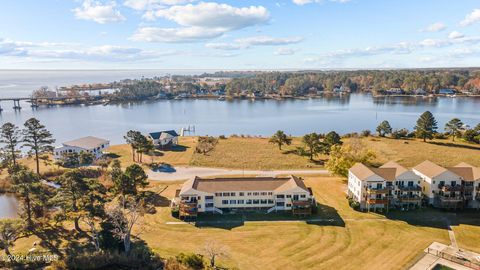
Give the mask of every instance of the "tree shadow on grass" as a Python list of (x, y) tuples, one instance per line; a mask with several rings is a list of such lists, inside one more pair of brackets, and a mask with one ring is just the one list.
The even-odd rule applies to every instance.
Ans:
[(385, 217), (391, 220), (395, 220), (402, 221), (414, 226), (428, 227), (442, 229), (448, 229), (448, 225), (457, 226), (462, 224), (469, 225), (480, 226), (480, 211), (471, 209), (459, 211), (452, 211), (430, 208), (423, 208), (406, 212), (397, 210), (386, 213)]
[(62, 243), (66, 242), (71, 243), (77, 242), (76, 238), (72, 232), (72, 231), (67, 230), (61, 226), (56, 226), (46, 223), (44, 223), (34, 228), (32, 233), (40, 239), (40, 246), (49, 250), (62, 258), (63, 258), (64, 254), (62, 252)]
[(115, 153), (109, 152), (111, 153), (107, 153), (104, 155), (108, 158), (117, 159), (115, 158), (120, 158), (120, 155), (119, 155)]
[(458, 144), (451, 142), (444, 142), (430, 141), (429, 144), (432, 144), (442, 146), (451, 147), (468, 149), (475, 150), (480, 150), (480, 146), (470, 145), (462, 144)]
[(165, 152), (183, 152), (188, 151), (186, 150), (190, 148), (190, 147), (182, 145), (176, 145), (166, 148), (165, 148), (158, 149)]
[(308, 216), (294, 216), (291, 211), (280, 211), (268, 213), (266, 210), (254, 210), (236, 211), (235, 213), (213, 214), (200, 214), (197, 218), (195, 226), (201, 228), (216, 228), (228, 230), (243, 226), (247, 222), (304, 222), (305, 224), (321, 226), (334, 226), (345, 227), (345, 222), (340, 216), (335, 208), (317, 203), (317, 205), (312, 214)]
[(152, 191), (144, 191), (142, 195), (144, 199), (145, 206), (149, 214), (155, 214), (156, 212), (156, 207), (169, 207), (170, 205), (170, 201), (168, 198), (164, 197), (157, 193)]

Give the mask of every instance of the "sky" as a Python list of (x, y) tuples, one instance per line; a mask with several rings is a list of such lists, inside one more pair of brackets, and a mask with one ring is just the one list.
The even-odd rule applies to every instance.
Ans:
[(213, 0), (53, 0), (16, 0), (12, 1), (2, 1), (0, 11), (0, 69), (219, 69), (223, 70), (298, 69), (341, 69), (392, 68), (460, 67), (480, 66), (480, 0), (239, 0), (235, 1)]

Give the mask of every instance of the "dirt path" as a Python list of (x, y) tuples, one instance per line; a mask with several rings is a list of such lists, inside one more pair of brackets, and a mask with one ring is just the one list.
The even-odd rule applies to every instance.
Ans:
[(176, 170), (173, 172), (155, 172), (151, 170), (147, 171), (150, 180), (167, 181), (173, 181), (190, 179), (196, 176), (203, 177), (211, 176), (238, 175), (252, 175), (265, 176), (285, 175), (289, 174), (300, 175), (310, 174), (308, 175), (319, 174), (328, 174), (328, 170), (274, 170), (270, 171), (262, 170), (254, 170), (222, 169), (216, 168), (196, 167), (192, 167), (178, 166), (173, 168)]

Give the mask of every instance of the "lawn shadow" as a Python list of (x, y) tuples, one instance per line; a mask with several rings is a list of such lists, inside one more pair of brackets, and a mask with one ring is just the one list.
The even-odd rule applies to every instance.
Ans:
[(121, 156), (115, 153), (110, 152), (103, 155), (106, 156), (104, 157), (115, 159), (120, 158)]
[(421, 209), (413, 210), (406, 212), (397, 210), (386, 213), (385, 217), (391, 220), (395, 220), (402, 221), (414, 226), (428, 227), (442, 229), (448, 229), (448, 225), (457, 226), (462, 224), (480, 226), (480, 211), (471, 209), (459, 211), (450, 211), (441, 209), (427, 208), (423, 208)]
[(188, 151), (186, 150), (190, 148), (190, 147), (182, 145), (175, 145), (167, 148), (161, 149), (158, 150), (165, 152), (183, 152)]
[(480, 150), (480, 146), (462, 144), (458, 144), (451, 142), (444, 142), (430, 141), (429, 144), (434, 144), (434, 145), (450, 147), (463, 148), (473, 150)]
[(245, 225), (245, 222), (303, 222), (310, 225), (325, 226), (334, 226), (345, 227), (345, 222), (340, 216), (335, 208), (317, 203), (317, 205), (312, 214), (308, 216), (294, 216), (291, 211), (280, 211), (268, 213), (266, 210), (251, 210), (237, 211), (233, 213), (215, 214), (200, 214), (197, 218), (195, 225), (200, 228), (216, 228), (230, 230)]
[(147, 213), (151, 214), (155, 214), (156, 212), (156, 207), (169, 207), (170, 205), (170, 200), (166, 197), (162, 196), (159, 194), (155, 192), (151, 191), (144, 191), (142, 195), (144, 199), (144, 203), (147, 210)]

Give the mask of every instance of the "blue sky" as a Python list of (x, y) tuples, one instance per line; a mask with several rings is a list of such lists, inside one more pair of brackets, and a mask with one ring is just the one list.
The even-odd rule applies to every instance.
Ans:
[(0, 11), (0, 69), (131, 69), (136, 68), (167, 69), (302, 69), (447, 67), (480, 66), (480, 0), (300, 0), (258, 1), (134, 0), (17, 0), (3, 2)]

